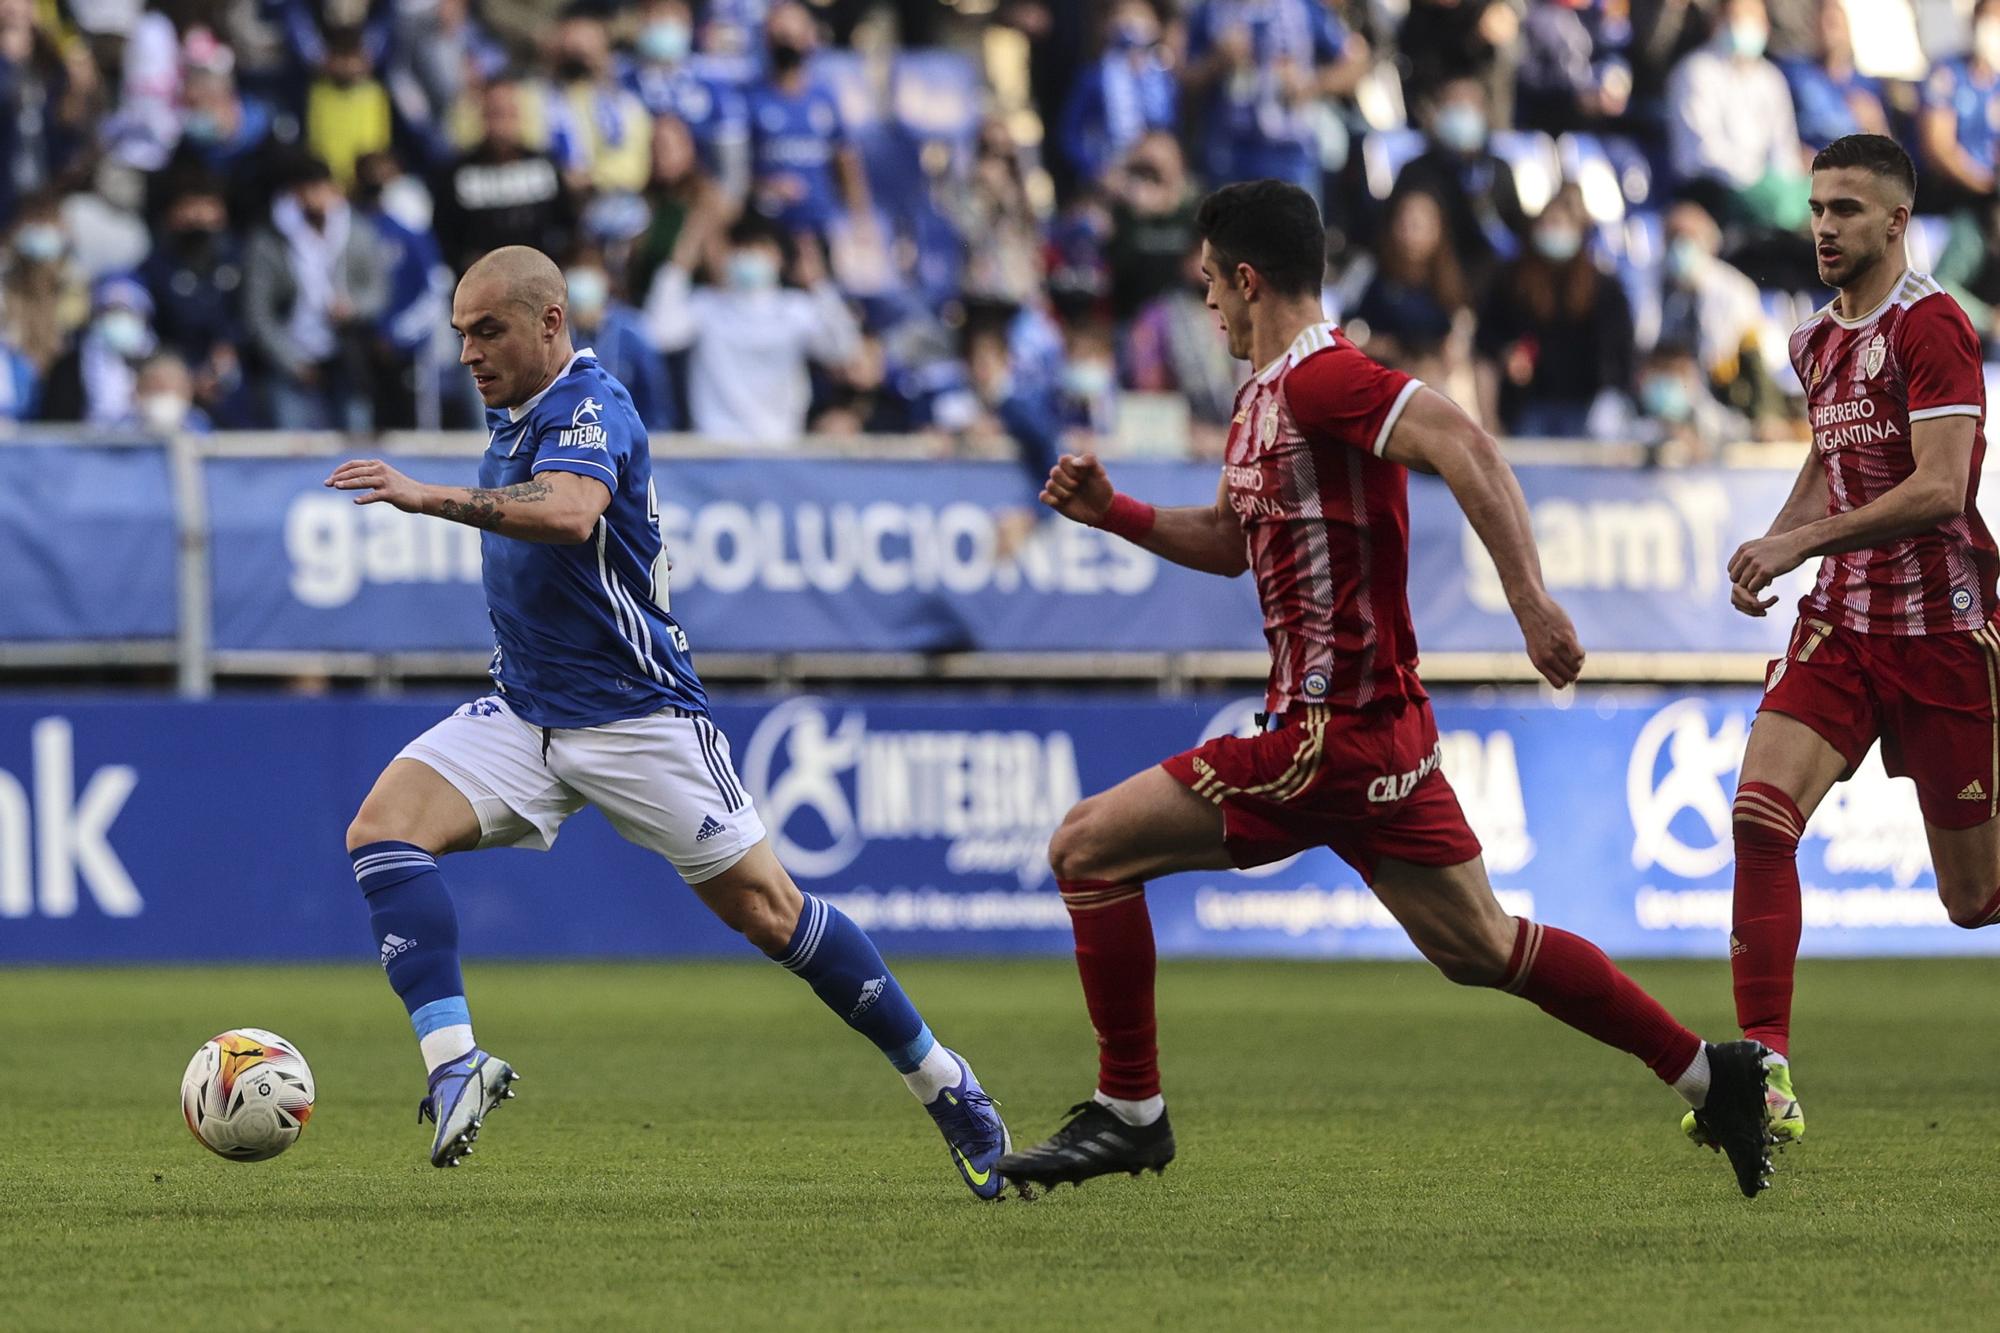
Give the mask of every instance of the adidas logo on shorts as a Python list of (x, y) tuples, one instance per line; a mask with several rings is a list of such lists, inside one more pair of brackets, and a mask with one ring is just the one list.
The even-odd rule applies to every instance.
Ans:
[(705, 816), (695, 836), (695, 841), (699, 843), (724, 832), (724, 827), (712, 816)]
[(394, 958), (416, 946), (416, 941), (391, 933), (384, 937), (380, 951), (380, 961), (385, 968)]
[(1982, 801), (1987, 799), (1987, 793), (1980, 781), (1975, 779), (1960, 791), (1956, 799)]

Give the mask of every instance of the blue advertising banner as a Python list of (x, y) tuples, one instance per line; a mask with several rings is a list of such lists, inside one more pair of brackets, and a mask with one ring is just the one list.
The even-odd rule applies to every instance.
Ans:
[[(672, 600), (698, 651), (1200, 651), (1260, 648), (1261, 619), (1250, 583), (1186, 571), (1108, 535), (1054, 519), (1040, 522), (1018, 469), (1001, 463), (768, 459), (662, 460), (658, 476), (662, 530), (673, 560)], [(478, 592), (478, 533), (323, 490), (324, 461), (216, 458), (206, 463), (215, 528), (216, 646), (223, 649), (484, 651), (491, 642)], [(1736, 543), (1765, 529), (1792, 483), (1784, 471), (1699, 469), (1667, 473), (1573, 467), (1522, 468), (1549, 587), (1571, 608), (1587, 648), (1637, 651), (1778, 651), (1787, 625), (1747, 619), (1729, 610), (1724, 567)], [(1435, 651), (1518, 651), (1520, 641), (1492, 567), (1441, 481), (1413, 477), (1411, 601), (1421, 644)], [(1118, 463), (1120, 486), (1159, 504), (1211, 504), (1218, 473), (1204, 464)], [(423, 480), (468, 481), (470, 460), (395, 459)], [(1794, 596), (1808, 575), (1785, 585)]]
[(0, 597), (0, 642), (171, 638), (178, 627), (176, 567), (178, 532), (167, 457), (163, 450), (70, 444), (8, 446), (8, 485), (0, 490), (0, 571), (4, 571), (5, 591)]
[[(142, 959), (371, 958), (374, 950), (341, 846), (345, 823), (382, 764), (458, 701), (269, 700), (193, 703), (12, 698), (0, 703), (0, 963)], [(1255, 699), (1127, 700), (1074, 696), (1005, 703), (935, 694), (724, 702), (715, 713), (782, 856), (804, 888), (834, 900), (896, 955), (1063, 953), (1070, 932), (1044, 856), (1048, 835), (1071, 803), (1208, 736), (1249, 727)], [(1583, 932), (1619, 956), (1725, 956), (1729, 916), (1731, 791), (1757, 695), (1753, 691), (1586, 693), (1564, 708), (1533, 694), (1452, 693), (1438, 700), (1444, 767), (1484, 844), (1492, 878), (1508, 910)], [(749, 955), (659, 860), (620, 841), (594, 811), (574, 817), (549, 855), (502, 849), (448, 859), (468, 952), (485, 957)], [(2000, 933), (1954, 930), (1937, 902), (1914, 791), (1871, 759), (1816, 812), (1801, 849), (1806, 952), (1820, 954), (1986, 953), (2000, 950)], [(1327, 850), (1250, 871), (1182, 875), (1151, 886), (1152, 915), (1165, 954), (1408, 958), (1409, 946), (1355, 874)]]

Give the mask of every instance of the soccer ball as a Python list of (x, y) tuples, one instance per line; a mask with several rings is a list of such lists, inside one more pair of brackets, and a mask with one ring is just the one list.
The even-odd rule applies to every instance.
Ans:
[(181, 1105), (188, 1128), (201, 1143), (219, 1155), (234, 1161), (262, 1161), (279, 1155), (297, 1139), (312, 1114), (315, 1096), (314, 1078), (303, 1056), (288, 1042), (269, 1030), (241, 1028), (225, 1032), (202, 1044), (188, 1065), (181, 1084)]

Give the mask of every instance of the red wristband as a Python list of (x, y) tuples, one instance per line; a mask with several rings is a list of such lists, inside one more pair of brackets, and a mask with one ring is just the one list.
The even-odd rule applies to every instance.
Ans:
[(1153, 530), (1157, 515), (1155, 506), (1122, 493), (1115, 493), (1109, 508), (1096, 526), (1128, 541), (1137, 543)]

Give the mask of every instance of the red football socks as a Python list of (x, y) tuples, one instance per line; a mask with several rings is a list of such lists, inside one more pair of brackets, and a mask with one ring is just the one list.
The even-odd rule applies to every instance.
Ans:
[(1806, 821), (1789, 795), (1771, 784), (1748, 782), (1739, 785), (1733, 811), (1735, 867), (1730, 956), (1739, 1025), (1747, 1037), (1760, 1041), (1780, 1055), (1787, 1054), (1796, 962), (1802, 928), (1802, 905), (1796, 853)]
[(1701, 1039), (1677, 1022), (1662, 1006), (1619, 969), (1599, 948), (1574, 934), (1517, 918), (1517, 934), (1508, 969), (1498, 988), (1526, 998), (1560, 1021), (1606, 1044), (1639, 1057), (1661, 1080), (1672, 1083), (1686, 1072), (1701, 1049)]
[(1155, 943), (1142, 884), (1093, 881), (1059, 882), (1059, 889), (1073, 924), (1076, 958), (1088, 1010), (1101, 1051), (1098, 1090), (1111, 1098), (1138, 1101), (1160, 1094), (1154, 997), (1156, 964)]

